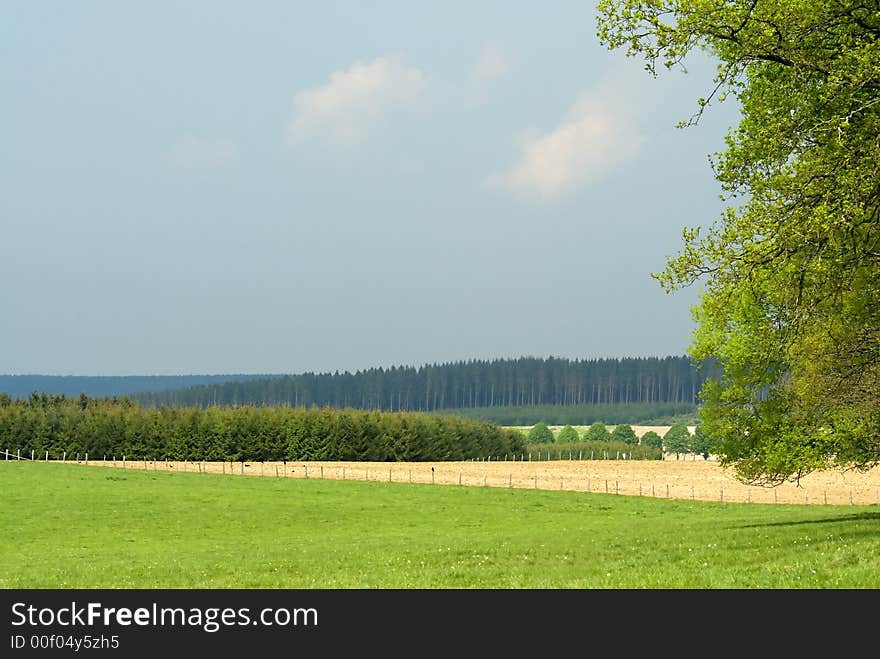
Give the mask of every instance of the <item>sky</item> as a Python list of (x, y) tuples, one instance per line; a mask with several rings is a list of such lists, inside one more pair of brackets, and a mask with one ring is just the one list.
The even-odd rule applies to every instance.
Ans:
[(690, 309), (698, 300), (698, 286), (667, 294), (652, 277), (680, 247), (683, 227), (712, 224), (724, 207), (709, 162), (739, 118), (732, 102), (711, 106), (696, 127), (676, 128), (711, 90), (714, 64), (702, 54), (654, 79), (639, 61), (599, 44), (592, 3), (428, 2), (150, 2), (8, 0), (0, 5), (0, 308), (0, 374), (113, 375), (331, 372), (465, 360), (549, 356), (577, 359), (685, 354), (693, 328)]

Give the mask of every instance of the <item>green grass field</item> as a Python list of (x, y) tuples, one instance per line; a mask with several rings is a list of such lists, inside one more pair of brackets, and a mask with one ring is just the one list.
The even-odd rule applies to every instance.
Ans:
[(712, 503), (551, 491), (306, 479), (286, 479), (120, 470), (72, 465), (0, 462), (0, 498), (4, 509), (0, 526), (0, 588), (652, 588), (880, 588), (880, 510), (875, 506), (802, 506)]

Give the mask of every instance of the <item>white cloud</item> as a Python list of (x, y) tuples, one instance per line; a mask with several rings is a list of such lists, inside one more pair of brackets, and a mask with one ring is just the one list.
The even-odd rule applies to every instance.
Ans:
[(396, 58), (383, 56), (367, 63), (355, 62), (347, 70), (334, 72), (326, 84), (298, 92), (294, 98), (294, 114), (286, 129), (289, 143), (296, 143), (313, 138), (335, 144), (349, 144), (364, 139), (384, 117), (397, 108), (413, 104), (426, 92), (428, 85), (427, 77), (417, 68), (406, 66)]
[(171, 154), (172, 164), (176, 169), (184, 171), (201, 171), (218, 168), (234, 160), (237, 156), (237, 151), (234, 144), (224, 140), (208, 140), (196, 138), (192, 135), (186, 135), (173, 146)]
[(640, 141), (637, 121), (623, 95), (603, 84), (598, 90), (580, 96), (557, 127), (550, 132), (526, 139), (519, 159), (505, 172), (489, 177), (487, 182), (490, 187), (506, 191), (517, 197), (547, 201), (555, 200), (575, 190), (600, 180), (614, 168), (638, 152)]

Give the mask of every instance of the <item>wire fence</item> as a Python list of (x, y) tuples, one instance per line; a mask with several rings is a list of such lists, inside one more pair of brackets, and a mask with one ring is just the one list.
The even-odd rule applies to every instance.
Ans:
[(3, 462), (18, 461), (72, 464), (152, 471), (280, 478), (318, 479), (530, 489), (733, 503), (831, 505), (880, 505), (880, 468), (864, 473), (823, 472), (806, 476), (798, 483), (786, 483), (772, 487), (751, 486), (737, 481), (713, 461), (676, 460), (651, 461), (614, 459), (581, 459), (540, 461), (537, 457), (514, 460), (503, 458), (457, 462), (284, 462), (177, 460), (157, 460), (103, 455), (99, 458), (79, 453), (51, 456), (48, 450), (41, 455), (6, 449), (2, 451)]

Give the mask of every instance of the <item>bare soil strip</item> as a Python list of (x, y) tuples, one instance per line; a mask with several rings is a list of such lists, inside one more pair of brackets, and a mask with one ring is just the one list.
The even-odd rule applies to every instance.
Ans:
[(713, 461), (668, 459), (660, 461), (624, 460), (491, 461), (391, 463), (385, 462), (184, 462), (107, 460), (89, 461), (89, 465), (132, 469), (225, 474), (231, 477), (244, 475), (278, 478), (317, 478), (385, 482), (431, 483), (445, 485), (527, 488), (725, 502), (837, 505), (880, 505), (880, 467), (864, 473), (855, 471), (825, 471), (808, 474), (797, 483), (787, 483), (773, 488), (746, 485), (736, 480), (731, 471)]

